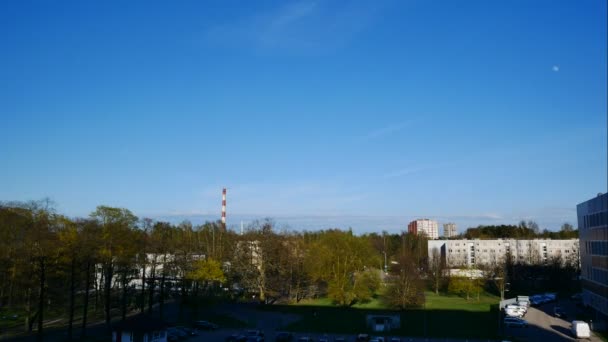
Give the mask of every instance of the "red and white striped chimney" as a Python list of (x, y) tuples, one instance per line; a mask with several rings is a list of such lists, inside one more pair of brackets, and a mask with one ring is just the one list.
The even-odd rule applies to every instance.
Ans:
[(221, 220), (222, 224), (224, 227), (225, 229), (226, 223), (226, 188), (223, 188), (222, 197), (222, 207)]

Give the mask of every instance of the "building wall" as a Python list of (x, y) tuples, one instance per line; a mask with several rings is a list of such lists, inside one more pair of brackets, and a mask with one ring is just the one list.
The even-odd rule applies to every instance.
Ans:
[(579, 244), (578, 239), (558, 240), (541, 239), (527, 240), (504, 239), (484, 240), (477, 239), (473, 240), (460, 239), (462, 240), (447, 240), (429, 241), (428, 247), (430, 258), (433, 248), (439, 248), (448, 267), (471, 267), (476, 265), (491, 264), (504, 261), (507, 255), (510, 254), (513, 261), (531, 264), (535, 264), (547, 262), (557, 257), (561, 257), (563, 263), (571, 263), (579, 265)]
[(408, 232), (414, 234), (420, 234), (424, 233), (431, 239), (438, 239), (439, 236), (438, 231), (438, 225), (437, 221), (432, 220), (428, 219), (420, 219), (412, 221), (408, 225)]
[(445, 223), (447, 224), (443, 224), (444, 233), (444, 237), (449, 238), (456, 236), (457, 234), (456, 224), (454, 223)]
[(598, 312), (602, 314), (605, 322), (608, 312), (608, 193), (596, 197), (577, 205), (577, 210), (579, 233), (581, 248), (581, 275), (583, 291), (583, 298), (584, 304), (592, 307)]

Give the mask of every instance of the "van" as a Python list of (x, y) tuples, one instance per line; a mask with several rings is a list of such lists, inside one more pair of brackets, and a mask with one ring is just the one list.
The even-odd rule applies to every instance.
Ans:
[(583, 321), (578, 321), (576, 320), (571, 322), (571, 331), (574, 337), (577, 338), (590, 338), (590, 329), (589, 324)]

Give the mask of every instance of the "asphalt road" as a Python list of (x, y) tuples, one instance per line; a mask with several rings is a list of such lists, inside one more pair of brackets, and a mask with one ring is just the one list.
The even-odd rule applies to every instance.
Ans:
[[(570, 332), (570, 323), (575, 315), (577, 309), (573, 302), (569, 300), (562, 300), (557, 303), (547, 303), (540, 307), (530, 307), (524, 319), (528, 321), (529, 325), (528, 328), (509, 327), (505, 327), (505, 335), (516, 337), (519, 341), (554, 341), (558, 342), (565, 341), (577, 341)], [(553, 316), (553, 308), (558, 305), (567, 312), (567, 318), (564, 319)], [(603, 342), (599, 337), (592, 336), (590, 341), (595, 342)]]

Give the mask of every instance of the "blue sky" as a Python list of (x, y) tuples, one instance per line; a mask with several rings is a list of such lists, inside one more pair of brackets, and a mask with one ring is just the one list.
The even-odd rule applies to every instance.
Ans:
[(273, 217), (280, 225), (298, 230), (350, 226), (356, 231), (402, 230), (413, 217), (429, 217), (458, 223), (459, 230), (480, 224), (512, 223), (533, 218), (542, 228), (557, 229), (565, 220), (576, 224), (575, 205), (607, 190), (607, 40), (606, 1), (343, 1), (207, 1), (1, 2), (0, 7), (0, 157), (0, 200), (54, 199), (60, 212), (73, 216), (86, 216), (99, 204), (127, 207), (139, 216), (176, 220), (219, 218), (222, 186), (228, 187), (228, 224), (233, 226), (256, 217)]

